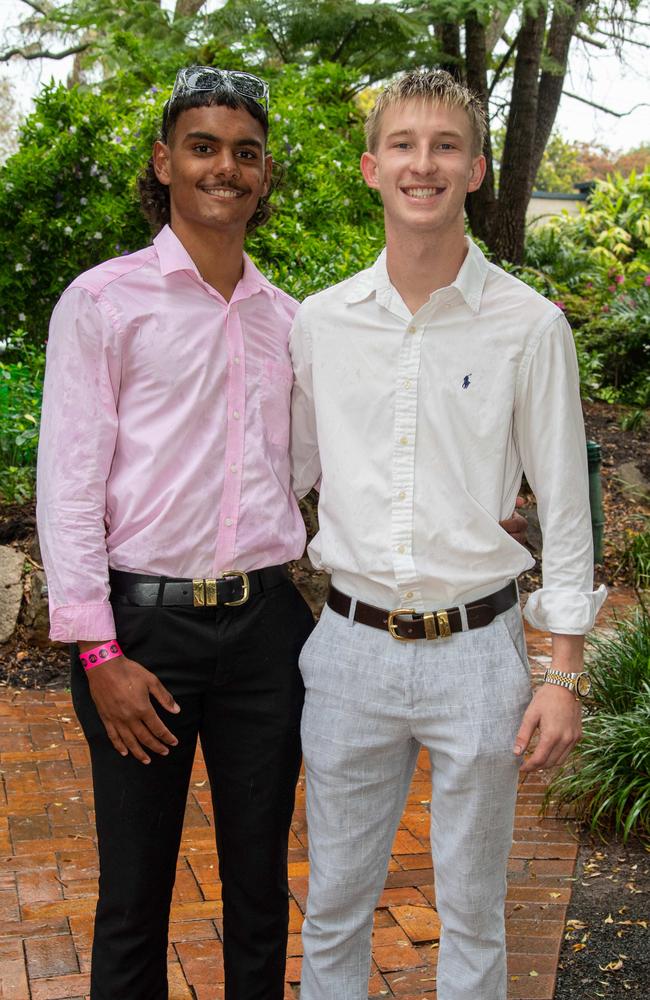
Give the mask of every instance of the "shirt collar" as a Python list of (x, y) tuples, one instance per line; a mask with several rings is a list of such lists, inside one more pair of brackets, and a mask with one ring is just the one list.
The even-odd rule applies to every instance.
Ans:
[[(481, 250), (469, 237), (465, 237), (467, 248), (467, 253), (456, 278), (449, 287), (456, 289), (473, 312), (479, 311), (488, 268), (487, 260)], [(348, 304), (359, 303), (374, 293), (379, 303), (383, 305), (394, 292), (387, 270), (386, 261), (386, 249), (384, 248), (375, 262), (370, 268), (361, 272), (352, 279), (345, 300)]]
[[(165, 225), (153, 240), (153, 244), (156, 250), (160, 266), (161, 275), (166, 276), (177, 271), (189, 271), (195, 274), (201, 281), (203, 280), (193, 260), (185, 247), (168, 225)], [(243, 258), (244, 264), (242, 277), (238, 283), (236, 291), (237, 298), (244, 298), (252, 295), (259, 291), (265, 291), (275, 297), (276, 289), (258, 269), (248, 255), (244, 251)]]

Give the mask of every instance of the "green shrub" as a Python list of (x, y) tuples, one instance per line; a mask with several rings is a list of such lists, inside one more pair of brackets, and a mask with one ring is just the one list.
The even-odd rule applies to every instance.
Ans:
[(629, 537), (625, 552), (625, 560), (630, 571), (634, 585), (639, 591), (650, 591), (650, 528), (639, 532), (629, 532)]
[(592, 830), (612, 828), (625, 839), (632, 833), (650, 835), (650, 615), (641, 605), (629, 617), (616, 623), (611, 634), (597, 635), (589, 640), (590, 654), (588, 662), (593, 684), (592, 699), (583, 723), (583, 737), (549, 785), (543, 807), (546, 811), (552, 806), (570, 809), (573, 815), (587, 823)]
[(618, 399), (639, 406), (648, 406), (648, 371), (650, 335), (650, 167), (643, 172), (626, 178), (616, 175), (596, 184), (588, 202), (577, 217), (561, 216), (530, 232), (527, 239), (525, 266), (519, 270), (519, 276), (561, 306), (574, 330), (583, 386), (590, 394), (603, 394), (610, 400)]
[(0, 357), (0, 499), (10, 502), (28, 500), (33, 494), (44, 366), (44, 355), (42, 351), (25, 343), (19, 332), (3, 344), (4, 350)]

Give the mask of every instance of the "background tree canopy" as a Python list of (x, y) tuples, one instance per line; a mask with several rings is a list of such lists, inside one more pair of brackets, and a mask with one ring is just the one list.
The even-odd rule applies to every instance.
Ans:
[(494, 114), (501, 114), (505, 123), (497, 190), (489, 136), (485, 150), (489, 165), (485, 183), (467, 201), (471, 228), (497, 256), (517, 263), (523, 261), (526, 206), (551, 133), (563, 90), (571, 42), (577, 35), (596, 47), (630, 45), (640, 0), (505, 0), (489, 4), (481, 0), (426, 0), (362, 3), (352, 0), (230, 0), (217, 10), (207, 10), (205, 0), (177, 0), (172, 10), (164, 8), (159, 0), (121, 0), (107, 5), (103, 0), (23, 0), (28, 11), (15, 43), (0, 53), (0, 59), (75, 55), (74, 81), (102, 78), (104, 88), (133, 95), (171, 78), (177, 65), (190, 60), (218, 64), (244, 64), (268, 75), (288, 64), (310, 69), (331, 61), (351, 71), (344, 99), (366, 86), (414, 66), (443, 66), (478, 92)]

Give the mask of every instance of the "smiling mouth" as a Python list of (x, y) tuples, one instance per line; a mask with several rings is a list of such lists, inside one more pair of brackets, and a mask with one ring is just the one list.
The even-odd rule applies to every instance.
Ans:
[(445, 189), (438, 187), (409, 187), (401, 189), (407, 196), (419, 199), (425, 199), (437, 196), (443, 193)]
[(227, 200), (234, 200), (244, 196), (245, 192), (233, 188), (215, 187), (202, 187), (201, 190), (210, 196)]

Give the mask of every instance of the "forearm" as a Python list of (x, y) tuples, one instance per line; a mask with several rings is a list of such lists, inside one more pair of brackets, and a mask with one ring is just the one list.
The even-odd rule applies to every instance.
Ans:
[(584, 666), (584, 635), (571, 635), (552, 633), (552, 668), (561, 671), (571, 673), (580, 673)]

